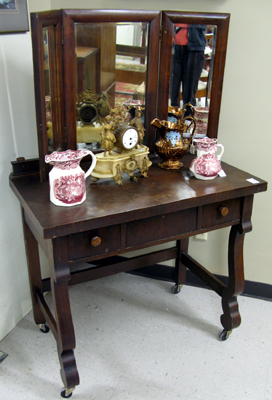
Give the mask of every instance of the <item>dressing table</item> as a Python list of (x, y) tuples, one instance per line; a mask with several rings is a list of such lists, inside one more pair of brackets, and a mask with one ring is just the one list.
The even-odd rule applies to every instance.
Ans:
[[(220, 339), (225, 340), (234, 328), (240, 325), (241, 320), (238, 308), (237, 296), (242, 293), (244, 285), (243, 266), (243, 244), (245, 234), (252, 229), (251, 218), (254, 194), (265, 191), (267, 187), (266, 182), (258, 178), (225, 163), (221, 164), (226, 175), (210, 181), (196, 180), (188, 170), (193, 156), (187, 153), (182, 160), (184, 165), (180, 170), (169, 171), (158, 168), (158, 157), (154, 154), (150, 156), (152, 162), (147, 179), (140, 177), (137, 182), (131, 182), (128, 176), (124, 177), (122, 186), (117, 185), (113, 180), (102, 180), (97, 183), (87, 180), (87, 198), (83, 204), (72, 207), (57, 207), (49, 201), (48, 167), (43, 160), (48, 151), (44, 76), (45, 42), (48, 47), (54, 149), (76, 148), (77, 142), (76, 132), (77, 120), (75, 103), (77, 83), (76, 78), (76, 53), (67, 50), (76, 47), (75, 24), (102, 24), (122, 22), (143, 23), (149, 25), (148, 38), (145, 114), (146, 142), (153, 154), (156, 133), (149, 123), (156, 114), (162, 119), (167, 117), (167, 101), (162, 100), (169, 98), (169, 81), (173, 24), (183, 21), (190, 23), (213, 25), (217, 27), (208, 128), (208, 136), (216, 138), (220, 107), (229, 18), (227, 14), (205, 14), (174, 12), (107, 10), (63, 10), (32, 14), (32, 26), (38, 137), (39, 141), (39, 162), (27, 171), (25, 160), (16, 163), (16, 171), (10, 177), (10, 185), (21, 205), (26, 250), (35, 323), (44, 331), (51, 330), (56, 340), (64, 388), (61, 392), (62, 397), (70, 397), (79, 380), (74, 351), (76, 344), (69, 298), (70, 285), (175, 259), (173, 271), (174, 293), (178, 293), (185, 282), (187, 268), (191, 270), (222, 298), (223, 313), (221, 319), (223, 330)], [(229, 281), (227, 286), (191, 257), (188, 253), (188, 241), (192, 235), (230, 227), (228, 250)], [(173, 241), (173, 247), (128, 258), (125, 253)], [(42, 279), (41, 275), (38, 245), (42, 248), (50, 263), (50, 279)], [(52, 290), (54, 310), (49, 309), (43, 293)], [(113, 87), (111, 81), (107, 83), (111, 91)], [(98, 60), (96, 75), (101, 67)], [(162, 59), (158, 58), (160, 45)], [(95, 47), (91, 42), (88, 47)], [(157, 89), (159, 94), (157, 103)]]

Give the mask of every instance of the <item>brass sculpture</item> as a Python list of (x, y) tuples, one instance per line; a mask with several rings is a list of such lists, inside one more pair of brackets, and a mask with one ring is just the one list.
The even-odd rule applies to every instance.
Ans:
[(109, 95), (104, 91), (100, 96), (95, 93), (90, 89), (88, 89), (76, 95), (76, 100), (77, 116), (78, 120), (82, 122), (85, 125), (92, 125), (95, 123), (103, 124), (106, 116), (110, 114), (111, 108), (108, 101)]
[[(135, 111), (135, 116), (132, 120), (127, 117), (127, 113), (125, 109), (121, 107), (116, 107), (110, 110), (110, 114), (105, 117), (105, 122), (101, 130), (101, 145), (104, 149), (104, 153), (97, 154), (97, 163), (93, 171), (91, 181), (96, 182), (101, 179), (112, 178), (117, 184), (122, 185), (123, 177), (124, 173), (128, 175), (132, 181), (137, 181), (138, 177), (133, 174), (138, 170), (143, 177), (147, 178), (148, 169), (152, 164), (148, 157), (149, 151), (148, 147), (142, 144), (144, 133), (144, 128), (141, 119), (142, 114), (140, 109)], [(135, 138), (137, 134), (137, 140), (133, 141), (132, 136)], [(125, 136), (128, 140), (128, 144), (125, 138)]]
[(109, 115), (108, 114), (105, 118), (105, 123), (102, 127), (101, 132), (101, 145), (103, 149), (104, 147), (104, 156), (106, 156), (108, 151), (109, 156), (110, 155), (112, 154), (111, 151), (113, 150), (116, 139), (114, 134), (112, 130), (113, 125), (112, 124), (111, 119)]
[(130, 121), (130, 125), (136, 128), (138, 132), (139, 136), (139, 146), (143, 145), (142, 144), (145, 133), (145, 132), (141, 117), (142, 117), (142, 113), (139, 109), (135, 111), (135, 117)]
[[(155, 144), (157, 153), (163, 162), (158, 164), (160, 168), (174, 170), (181, 168), (184, 165), (179, 161), (187, 151), (192, 140), (196, 125), (194, 117), (188, 116), (184, 118), (183, 117), (186, 111), (185, 106), (181, 109), (176, 108), (170, 110), (172, 114), (174, 114), (177, 119), (177, 123), (170, 121), (160, 120), (156, 118), (150, 123), (159, 129), (160, 139)], [(186, 137), (185, 139), (184, 134), (190, 134)]]

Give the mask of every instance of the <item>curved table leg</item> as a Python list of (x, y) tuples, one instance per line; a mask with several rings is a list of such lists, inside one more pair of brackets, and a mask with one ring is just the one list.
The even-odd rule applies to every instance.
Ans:
[(237, 296), (243, 292), (244, 288), (244, 274), (243, 251), (244, 237), (246, 233), (251, 231), (252, 227), (250, 219), (251, 215), (253, 196), (244, 198), (243, 208), (241, 224), (232, 226), (229, 238), (228, 260), (229, 272), (229, 282), (227, 288), (224, 289), (222, 295), (222, 301), (223, 315), (221, 315), (221, 322), (224, 328), (224, 331), (229, 333), (240, 325), (241, 321), (237, 299)]
[(243, 252), (244, 234), (240, 234), (237, 225), (231, 228), (229, 243), (229, 282), (228, 287), (223, 290), (222, 297), (222, 306), (224, 314), (221, 317), (221, 322), (224, 328), (224, 330), (228, 332), (235, 328), (239, 326), (241, 322), (241, 318), (238, 307), (237, 296), (243, 292), (244, 286)]
[(55, 316), (57, 327), (57, 342), (58, 354), (61, 368), (60, 373), (65, 388), (72, 388), (79, 384), (79, 378), (74, 353), (75, 345), (75, 337), (71, 313), (68, 289), (68, 282), (59, 282), (61, 283), (51, 282), (52, 292), (54, 300), (55, 312)]
[(54, 305), (57, 331), (56, 338), (61, 371), (60, 371), (62, 380), (66, 389), (74, 388), (75, 386), (79, 384), (79, 377), (74, 354), (75, 345), (76, 347), (74, 329), (72, 319), (69, 296), (68, 283), (70, 277), (70, 273), (68, 265), (67, 248), (66, 243), (61, 242), (66, 238), (58, 238), (54, 240), (54, 266), (53, 275), (51, 271), (51, 287)]

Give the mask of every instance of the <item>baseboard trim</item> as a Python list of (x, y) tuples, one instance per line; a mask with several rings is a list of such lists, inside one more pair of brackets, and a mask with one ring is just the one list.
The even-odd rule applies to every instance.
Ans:
[[(148, 267), (145, 267), (129, 272), (130, 273), (155, 279), (163, 280), (171, 282), (174, 282), (174, 268), (164, 265), (159, 264)], [(243, 293), (241, 295), (265, 300), (272, 301), (272, 285), (264, 283), (245, 280), (245, 285)], [(187, 269), (186, 278), (186, 285), (204, 288), (211, 289), (195, 275), (191, 271)], [(228, 277), (215, 274), (216, 277), (226, 284), (228, 283)]]

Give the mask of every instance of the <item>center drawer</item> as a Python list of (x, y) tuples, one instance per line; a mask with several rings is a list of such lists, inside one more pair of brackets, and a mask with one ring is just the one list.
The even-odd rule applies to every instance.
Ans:
[(198, 224), (198, 228), (204, 229), (223, 224), (231, 224), (239, 222), (241, 215), (241, 198), (236, 198), (238, 199), (233, 199), (215, 203), (203, 206), (201, 212), (201, 216), (199, 216)]
[(68, 252), (69, 260), (75, 260), (80, 259), (86, 257), (90, 257), (109, 253), (120, 249), (121, 237), (121, 225), (115, 225), (105, 228), (100, 228), (89, 231), (73, 234), (68, 237)]
[(170, 239), (195, 230), (196, 228), (196, 217), (197, 213), (195, 208), (192, 209), (175, 212), (152, 217), (136, 221), (128, 222), (126, 225), (126, 248), (154, 242), (166, 239)]

